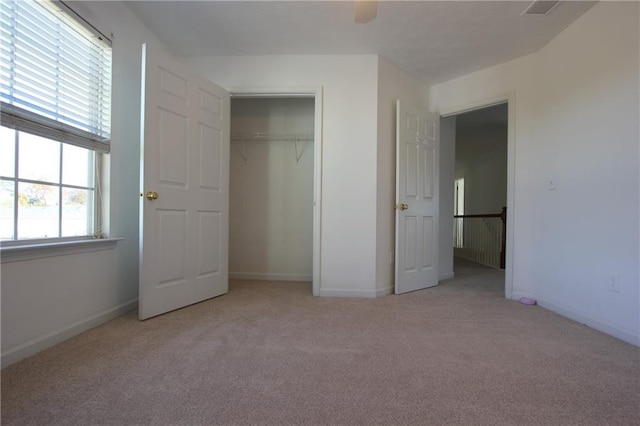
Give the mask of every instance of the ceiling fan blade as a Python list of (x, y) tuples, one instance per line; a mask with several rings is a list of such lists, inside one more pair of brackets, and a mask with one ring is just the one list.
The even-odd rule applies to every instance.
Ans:
[(377, 0), (354, 0), (354, 21), (357, 23), (367, 23), (371, 21), (376, 18), (377, 14)]

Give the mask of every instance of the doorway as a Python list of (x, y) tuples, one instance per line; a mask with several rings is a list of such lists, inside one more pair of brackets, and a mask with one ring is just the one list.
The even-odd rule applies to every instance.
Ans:
[(449, 191), (442, 198), (450, 203), (447, 209), (450, 216), (450, 226), (442, 229), (450, 242), (449, 263), (452, 272), (455, 265), (454, 259), (470, 260), (480, 265), (505, 269), (504, 296), (510, 298), (512, 292), (513, 236), (513, 204), (514, 150), (515, 143), (513, 128), (514, 118), (513, 95), (459, 108), (442, 114), (441, 122), (443, 129), (443, 145), (447, 144), (451, 147), (450, 172), (441, 188)]
[(319, 234), (320, 212), (319, 169), (321, 150), (320, 134), (318, 130), (318, 92), (307, 94), (276, 94), (234, 93), (231, 100), (230, 129), (230, 165), (229, 278), (271, 281), (294, 281), (311, 282), (314, 296), (319, 294)]

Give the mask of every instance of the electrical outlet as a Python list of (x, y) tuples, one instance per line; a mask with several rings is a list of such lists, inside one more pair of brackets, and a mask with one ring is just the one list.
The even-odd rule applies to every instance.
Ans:
[(607, 286), (608, 291), (619, 293), (620, 291), (620, 275), (618, 274), (613, 274), (608, 277)]

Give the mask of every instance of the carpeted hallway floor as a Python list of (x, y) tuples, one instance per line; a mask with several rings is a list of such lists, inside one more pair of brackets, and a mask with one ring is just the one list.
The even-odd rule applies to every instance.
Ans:
[(640, 349), (542, 309), (503, 299), (502, 272), (458, 261), (455, 278), (429, 290), (371, 300), (312, 298), (310, 283), (231, 282), (230, 294), (139, 323), (135, 313), (128, 314), (2, 370), (2, 425), (127, 425), (142, 424), (165, 425), (249, 424), (280, 425), (407, 425), (411, 424), (518, 425), (640, 425)]

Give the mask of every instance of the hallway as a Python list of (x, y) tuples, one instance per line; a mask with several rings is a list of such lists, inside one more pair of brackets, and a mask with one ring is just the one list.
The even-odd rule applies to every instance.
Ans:
[(505, 277), (505, 270), (494, 269), (474, 262), (459, 258), (454, 258), (454, 278), (440, 282), (440, 286), (447, 287), (459, 291), (485, 297), (504, 297)]

